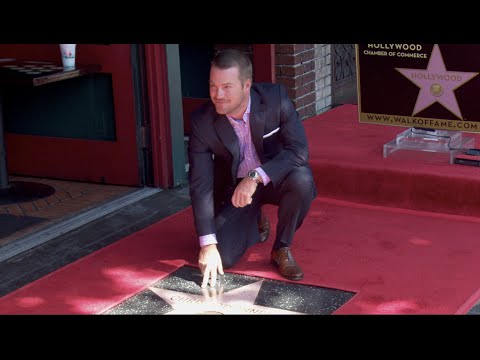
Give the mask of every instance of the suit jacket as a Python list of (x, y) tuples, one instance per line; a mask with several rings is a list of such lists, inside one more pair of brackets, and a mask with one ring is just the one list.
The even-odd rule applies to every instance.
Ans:
[[(239, 162), (239, 143), (235, 132), (226, 116), (217, 114), (213, 102), (209, 101), (191, 114), (191, 131), (188, 148), (190, 189), (195, 225), (198, 236), (215, 233), (215, 210), (221, 200), (230, 197), (235, 187)], [(293, 103), (289, 98), (283, 85), (254, 83), (251, 88), (251, 101), (250, 124), (252, 140), (262, 165), (260, 166), (270, 178), (274, 186), (281, 182), (293, 168), (307, 165), (308, 159), (308, 145), (304, 129)]]

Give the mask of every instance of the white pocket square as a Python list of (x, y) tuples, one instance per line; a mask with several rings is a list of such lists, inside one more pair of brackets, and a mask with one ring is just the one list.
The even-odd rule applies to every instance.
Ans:
[(264, 139), (269, 137), (280, 130), (280, 127), (277, 127), (277, 128), (267, 134), (266, 133), (263, 137)]

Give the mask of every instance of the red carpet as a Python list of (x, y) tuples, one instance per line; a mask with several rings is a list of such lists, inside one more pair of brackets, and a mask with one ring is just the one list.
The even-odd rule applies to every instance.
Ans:
[[(320, 196), (371, 204), (464, 215), (480, 216), (480, 168), (461, 165), (450, 165), (444, 156), (440, 157), (433, 153), (402, 151), (383, 159), (383, 145), (407, 128), (363, 123), (358, 122), (358, 107), (354, 105), (344, 105), (321, 115), (304, 121), (310, 145), (311, 162)], [(464, 134), (475, 138), (475, 146), (480, 148), (480, 134)]]
[[(358, 294), (338, 310), (336, 314), (456, 314), (477, 290), (480, 256), (478, 249), (478, 234), (480, 230), (480, 219), (375, 207), (318, 198), (312, 205), (311, 212), (297, 235), (293, 253), (304, 268), (305, 276), (303, 283), (354, 291)], [(86, 257), (0, 299), (0, 314), (90, 314), (101, 313), (160, 279), (187, 262), (194, 262), (197, 253), (190, 208)], [(271, 238), (267, 243), (255, 245), (234, 270), (241, 273), (280, 280), (267, 260), (274, 233)], [(268, 207), (269, 218), (274, 220), (276, 212), (275, 207)]]
[[(306, 274), (301, 283), (353, 291), (358, 294), (338, 310), (335, 314), (448, 314), (465, 313), (479, 298), (480, 247), (478, 241), (480, 218), (476, 217), (480, 209), (474, 200), (478, 199), (478, 173), (480, 169), (440, 163), (423, 163), (416, 158), (409, 162), (395, 158), (382, 159), (382, 145), (404, 129), (356, 123), (356, 106), (344, 106), (305, 122), (312, 149), (311, 161), (320, 193), (324, 196), (316, 199), (304, 224), (297, 233), (293, 253)], [(189, 208), (175, 215), (119, 241), (24, 287), (0, 299), (0, 314), (97, 314), (107, 310), (187, 263), (195, 264), (198, 251), (191, 212)], [(274, 232), (268, 241), (253, 247), (232, 271), (266, 278), (281, 279), (269, 263), (269, 253), (274, 237)], [(276, 207), (267, 207), (270, 221), (275, 225)], [(415, 210), (427, 208), (431, 212)], [(351, 202), (337, 199), (356, 200)]]

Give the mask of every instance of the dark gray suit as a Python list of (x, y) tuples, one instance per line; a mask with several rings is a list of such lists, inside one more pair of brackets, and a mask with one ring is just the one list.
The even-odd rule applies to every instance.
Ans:
[(301, 224), (316, 194), (312, 173), (308, 163), (308, 145), (304, 129), (293, 104), (282, 85), (274, 84), (253, 84), (251, 88), (250, 126), (252, 139), (263, 169), (272, 181), (266, 186), (259, 183), (251, 204), (241, 208), (235, 208), (231, 203), (231, 197), (237, 183), (237, 173), (240, 160), (238, 138), (226, 116), (217, 114), (213, 103), (209, 101), (191, 114), (191, 132), (188, 149), (190, 169), (190, 190), (196, 230), (198, 236), (216, 233), (219, 251), (225, 268), (230, 267), (238, 261), (248, 247), (259, 241), (257, 221), (261, 206), (266, 203), (279, 205), (277, 231), (274, 248), (291, 245), (295, 231)]

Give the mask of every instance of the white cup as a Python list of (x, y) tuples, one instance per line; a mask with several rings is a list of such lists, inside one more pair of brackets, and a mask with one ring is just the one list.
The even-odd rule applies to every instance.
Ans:
[(60, 48), (62, 61), (63, 66), (65, 70), (71, 70), (75, 68), (75, 66), (76, 44), (60, 44)]

